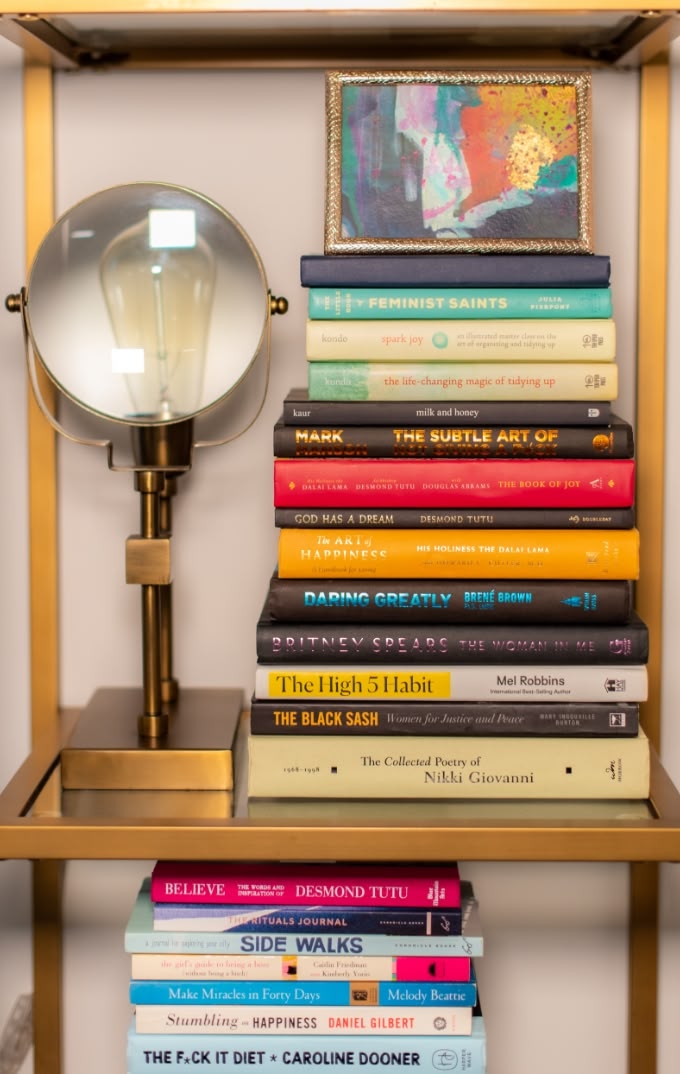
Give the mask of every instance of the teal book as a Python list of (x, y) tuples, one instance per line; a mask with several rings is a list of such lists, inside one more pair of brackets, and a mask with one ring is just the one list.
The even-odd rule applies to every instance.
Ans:
[(129, 999), (132, 1004), (240, 1005), (275, 1006), (294, 1006), (430, 1007), (454, 1006), (459, 1007), (474, 1007), (477, 1002), (477, 984), (475, 979), (465, 982), (412, 982), (333, 980), (303, 982), (295, 980), (241, 981), (179, 980), (131, 980), (129, 986)]
[(393, 1035), (376, 1040), (369, 1030), (366, 1034), (311, 1036), (304, 1033), (262, 1037), (259, 1033), (240, 1035), (207, 1035), (199, 1029), (176, 1034), (170, 1038), (164, 1033), (141, 1033), (135, 1029), (134, 1021), (129, 1030), (127, 1044), (127, 1069), (130, 1074), (141, 1074), (157, 1068), (165, 1074), (171, 1074), (215, 1067), (231, 1070), (246, 1063), (249, 1069), (267, 1074), (287, 1074), (292, 1069), (313, 1069), (320, 1074), (337, 1074), (338, 1070), (407, 1067), (419, 1070), (459, 1071), (468, 1074), (486, 1074), (486, 1035), (483, 1017), (476, 1014), (472, 1019), (472, 1032), (467, 1036), (442, 1038), (434, 1034), (423, 1036)]
[(454, 288), (411, 287), (380, 288), (376, 287), (336, 288), (313, 287), (308, 290), (308, 314), (310, 319), (460, 319), (476, 318), (495, 319), (520, 318), (552, 319), (569, 318), (612, 318), (613, 309), (611, 289), (607, 287), (573, 288), (527, 288), (523, 287), (489, 288), (464, 287)]

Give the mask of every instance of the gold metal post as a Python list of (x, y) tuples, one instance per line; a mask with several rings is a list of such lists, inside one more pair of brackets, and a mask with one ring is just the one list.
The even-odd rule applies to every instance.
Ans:
[[(141, 585), (142, 603), (143, 681), (144, 712), (138, 717), (138, 729), (140, 737), (154, 739), (164, 736), (168, 729), (168, 715), (163, 712), (161, 692), (161, 585), (165, 581), (159, 573), (156, 581), (143, 581)], [(160, 495), (165, 483), (164, 475), (158, 472), (143, 471), (135, 475), (135, 485), (140, 494), (143, 563), (148, 567), (150, 578), (155, 577), (154, 563), (162, 566), (162, 552), (160, 564), (154, 556), (155, 543), (160, 537)]]
[[(164, 703), (176, 701), (178, 694), (178, 683), (173, 674), (173, 622), (172, 599), (172, 582), (160, 588), (160, 626), (161, 698)], [(165, 475), (164, 485), (159, 497), (160, 517), (160, 532), (163, 537), (170, 538), (172, 530), (171, 505), (171, 498), (176, 494), (177, 484), (176, 476)]]
[[(171, 499), (176, 494), (178, 474), (171, 471), (178, 466), (187, 467), (191, 463), (193, 424), (191, 418), (181, 422), (153, 427), (135, 427), (132, 431), (133, 449), (137, 465), (157, 468), (167, 467), (169, 471), (162, 474), (163, 479), (158, 495), (159, 518), (157, 535), (169, 541), (172, 529), (171, 514)], [(159, 627), (158, 634), (160, 666), (160, 689), (161, 701), (166, 704), (173, 702), (177, 699), (179, 688), (177, 680), (173, 677), (173, 656), (172, 583), (169, 581), (158, 589), (159, 611)]]

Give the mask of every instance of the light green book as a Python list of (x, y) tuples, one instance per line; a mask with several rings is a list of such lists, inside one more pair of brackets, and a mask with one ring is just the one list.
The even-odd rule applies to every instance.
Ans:
[(618, 394), (618, 365), (610, 362), (518, 362), (511, 365), (499, 362), (381, 362), (335, 360), (307, 362), (309, 400), (393, 401), (398, 400), (443, 401), (471, 400), (508, 401), (614, 401)]

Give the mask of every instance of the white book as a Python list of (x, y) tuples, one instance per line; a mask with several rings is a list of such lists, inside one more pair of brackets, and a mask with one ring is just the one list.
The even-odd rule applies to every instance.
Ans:
[(419, 1008), (382, 1006), (369, 1008), (306, 1006), (302, 1007), (268, 1006), (201, 1005), (189, 1003), (184, 1005), (165, 1005), (137, 1004), (135, 1011), (135, 1027), (138, 1032), (174, 1034), (192, 1033), (231, 1035), (241, 1034), (316, 1035), (339, 1034), (382, 1036), (422, 1035), (448, 1037), (452, 1035), (469, 1035), (472, 1031), (472, 1007), (439, 1007)]
[(257, 699), (306, 700), (355, 700), (364, 707), (368, 703), (381, 700), (456, 701), (578, 702), (617, 701), (641, 702), (647, 700), (648, 682), (647, 665), (596, 665), (584, 663), (571, 665), (444, 665), (292, 664), (257, 664), (254, 695)]

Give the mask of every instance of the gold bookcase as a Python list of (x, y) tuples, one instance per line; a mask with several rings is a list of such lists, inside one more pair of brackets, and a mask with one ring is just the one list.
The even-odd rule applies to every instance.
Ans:
[[(645, 375), (637, 385), (638, 520), (644, 557), (636, 605), (651, 629), (650, 700), (644, 707), (644, 725), (656, 751), (660, 745), (660, 710), (664, 463), (663, 455), (670, 97), (669, 47), (680, 27), (676, 4), (658, 3), (654, 9), (624, 7), (612, 1), (537, 0), (362, 0), (335, 6), (283, 0), (165, 0), (44, 1), (38, 10), (17, 10), (0, 0), (0, 32), (24, 52), (24, 85), (26, 245), (28, 261), (53, 221), (53, 154), (52, 89), (55, 70), (102, 65), (149, 69), (212, 68), (444, 68), (466, 66), (636, 67), (640, 80), (638, 354), (644, 358)], [(29, 403), (29, 478), (31, 621), (32, 751), (0, 796), (0, 858), (32, 860), (34, 901), (35, 1069), (38, 1074), (58, 1074), (61, 1069), (61, 884), (63, 863), (70, 859), (326, 858), (330, 844), (338, 859), (626, 862), (630, 873), (630, 951), (629, 1066), (630, 1074), (655, 1074), (657, 1053), (658, 863), (680, 861), (680, 796), (655, 755), (648, 818), (599, 821), (564, 818), (521, 820), (504, 817), (416, 822), (406, 817), (375, 821), (260, 821), (243, 817), (147, 819), (126, 814), (106, 819), (60, 815), (59, 753), (76, 713), (59, 709), (55, 437), (30, 398)]]

